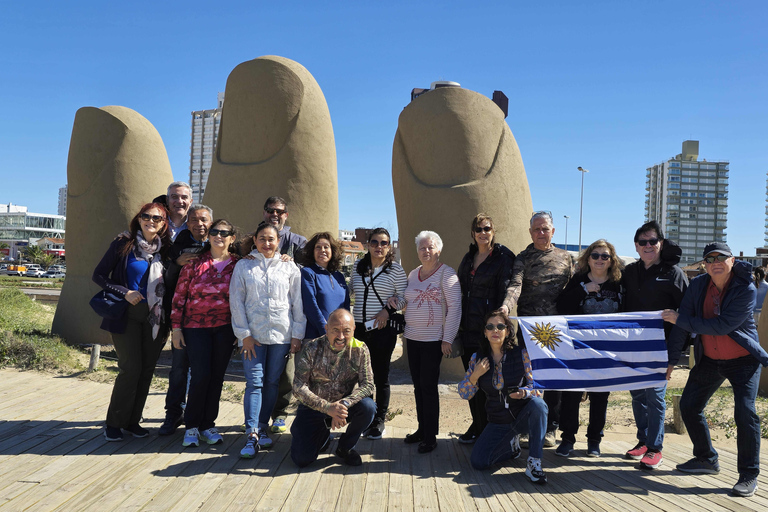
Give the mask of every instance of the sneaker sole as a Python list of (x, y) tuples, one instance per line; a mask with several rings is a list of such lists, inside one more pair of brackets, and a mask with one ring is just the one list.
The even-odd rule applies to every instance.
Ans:
[(555, 455), (559, 456), (560, 457), (567, 458), (569, 457), (571, 453), (570, 451), (567, 453), (562, 453), (558, 451), (555, 451)]
[(255, 454), (253, 455), (240, 453), (240, 458), (247, 459), (251, 459), (255, 458)]
[(208, 445), (214, 445), (223, 443), (223, 439), (216, 439), (214, 440), (202, 438)]
[(631, 460), (637, 460), (637, 461), (641, 460), (644, 456), (644, 454), (640, 455), (635, 455), (625, 454), (625, 458)]
[(271, 427), (270, 429), (272, 433), (283, 433), (287, 431), (287, 427)]
[(705, 469), (681, 469), (679, 466), (675, 468), (681, 472), (688, 474), (719, 474), (720, 472), (719, 470)]
[[(458, 441), (459, 443), (464, 444), (473, 444), (476, 442), (476, 438), (469, 440), (467, 440), (459, 438)], [(522, 444), (521, 445), (522, 447)]]
[(194, 442), (186, 443), (188, 442), (183, 442), (182, 445), (184, 447), (191, 447), (189, 446), (199, 447), (199, 442)]
[(587, 451), (586, 456), (594, 458), (598, 458), (602, 455), (600, 453), (592, 452), (588, 452)]
[(525, 474), (527, 478), (528, 477), (531, 482), (537, 484), (542, 485), (547, 483), (546, 476), (545, 476), (541, 478), (535, 477), (527, 468)]
[(661, 466), (663, 461), (661, 461), (655, 465), (650, 465), (646, 463), (639, 463), (638, 467), (641, 469), (654, 470), (660, 467)]
[(382, 431), (380, 435), (377, 436), (371, 435), (370, 434), (366, 436), (368, 438), (366, 439), (374, 440), (378, 440), (382, 438), (385, 432), (386, 431)]
[(749, 493), (742, 493), (735, 491), (732, 489), (731, 493), (733, 496), (740, 497), (750, 497), (754, 495), (757, 489), (757, 487), (756, 486), (755, 490)]
[(105, 433), (104, 436), (107, 442), (116, 442), (123, 441), (124, 438), (120, 437), (121, 438), (114, 438), (108, 437)]

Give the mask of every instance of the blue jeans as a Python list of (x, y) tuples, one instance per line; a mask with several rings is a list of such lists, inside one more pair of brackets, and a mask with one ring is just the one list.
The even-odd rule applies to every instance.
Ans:
[(548, 407), (542, 398), (534, 396), (511, 423), (505, 424), (490, 422), (476, 441), (471, 454), (470, 461), (474, 468), (481, 470), (511, 458), (513, 454), (510, 442), (517, 434), (529, 434), (529, 457), (541, 458), (543, 454), (543, 442), (547, 425)]
[(749, 477), (756, 477), (759, 473), (759, 453), (761, 441), (760, 421), (755, 409), (755, 402), (760, 378), (761, 368), (760, 363), (750, 355), (731, 360), (714, 360), (705, 356), (691, 370), (680, 401), (681, 414), (692, 442), (694, 456), (714, 462), (719, 458), (712, 444), (708, 427), (703, 411), (708, 401), (726, 378), (732, 386), (734, 397), (734, 418), (737, 428), (737, 464), (739, 475)]
[(271, 413), (277, 399), (279, 380), (284, 368), (290, 349), (290, 344), (261, 344), (261, 346), (255, 346), (255, 356), (248, 360), (243, 353), (243, 367), (246, 380), (246, 387), (244, 397), (244, 410), (246, 427), (248, 432), (257, 432), (257, 427), (265, 430), (268, 426)]
[(220, 398), (227, 367), (232, 354), (235, 337), (230, 323), (222, 326), (207, 328), (184, 328), (183, 332), (191, 370), (191, 379), (188, 400), (185, 412), (185, 424), (187, 429), (194, 428), (205, 430), (215, 426), (215, 421), (218, 415)]
[[(330, 416), (300, 404), (291, 427), (292, 440), (291, 449), (291, 458), (297, 466), (304, 467), (316, 460), (322, 447), (329, 438), (330, 430), (326, 425), (326, 420), (330, 425)], [(371, 397), (366, 397), (356, 404), (349, 408), (348, 413), (346, 432), (339, 438), (338, 447), (343, 450), (349, 450), (355, 447), (363, 431), (369, 427), (373, 420), (376, 410), (376, 405)]]
[(664, 436), (664, 428), (666, 405), (665, 399), (666, 387), (666, 382), (663, 386), (654, 388), (649, 388), (637, 390), (631, 390), (632, 404), (633, 413), (637, 429), (637, 437), (638, 441), (644, 443), (649, 450), (662, 451)]

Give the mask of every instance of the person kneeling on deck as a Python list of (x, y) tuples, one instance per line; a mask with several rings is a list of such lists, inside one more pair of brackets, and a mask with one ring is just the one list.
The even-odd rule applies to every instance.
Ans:
[(545, 484), (547, 480), (541, 465), (548, 410), (547, 405), (541, 397), (541, 391), (531, 388), (533, 382), (530, 360), (526, 350), (518, 343), (513, 326), (504, 309), (498, 309), (485, 316), (484, 337), (480, 339), (478, 352), (472, 355), (464, 378), (459, 384), (459, 393), (462, 398), (469, 400), (481, 389), (487, 396), (485, 406), (489, 422), (476, 441), (469, 461), (475, 469), (486, 469), (495, 464), (518, 458), (521, 452), (519, 438), (521, 434), (529, 434), (529, 453), (525, 475), (534, 483)]
[(370, 356), (367, 346), (353, 337), (355, 325), (353, 315), (345, 309), (338, 309), (331, 313), (325, 326), (326, 335), (306, 343), (302, 349), (295, 364), (293, 393), (300, 403), (291, 428), (292, 437), (291, 458), (297, 466), (304, 467), (316, 460), (320, 452), (327, 450), (331, 439), (331, 430), (347, 426), (346, 432), (339, 438), (336, 454), (348, 465), (357, 466), (362, 464), (361, 458), (354, 448), (363, 431), (370, 426), (376, 411), (376, 406), (371, 397), (374, 387)]

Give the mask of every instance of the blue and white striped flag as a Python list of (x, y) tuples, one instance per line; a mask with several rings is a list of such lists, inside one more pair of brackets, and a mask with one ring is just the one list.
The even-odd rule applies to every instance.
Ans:
[(661, 311), (596, 315), (517, 317), (531, 361), (535, 388), (557, 390), (607, 391), (634, 390), (664, 385), (668, 358)]

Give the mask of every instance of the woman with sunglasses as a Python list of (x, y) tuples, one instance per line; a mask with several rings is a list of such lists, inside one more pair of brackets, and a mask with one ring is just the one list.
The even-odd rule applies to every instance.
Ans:
[[(404, 293), (408, 280), (403, 269), (394, 259), (389, 232), (383, 228), (374, 228), (368, 238), (368, 251), (357, 265), (352, 275), (352, 293), (355, 298), (354, 314), (355, 324), (355, 338), (366, 343), (369, 349), (376, 393), (377, 412), (371, 425), (366, 434), (369, 439), (380, 439), (384, 433), (384, 425), (390, 400), (390, 389), (389, 378), (390, 362), (397, 338), (396, 332), (389, 324), (389, 315), (404, 306)], [(397, 307), (389, 307), (387, 303), (394, 296)]]
[[(473, 241), (458, 268), (458, 276), (461, 287), (462, 300), (461, 321), (458, 336), (463, 348), (462, 361), (466, 372), (472, 354), (478, 350), (480, 341), (484, 338), (484, 320), (488, 313), (501, 307), (504, 300), (510, 279), (515, 256), (513, 252), (495, 241), (495, 230), (492, 218), (488, 214), (480, 213), (472, 220), (470, 234)], [(459, 443), (472, 444), (482, 432), (487, 422), (485, 407), (485, 394), (479, 393), (469, 400), (472, 423), (466, 432), (458, 438)]]
[(129, 304), (126, 313), (119, 319), (104, 319), (100, 327), (110, 332), (118, 361), (119, 372), (114, 384), (106, 420), (105, 438), (109, 441), (122, 441), (124, 429), (135, 437), (145, 437), (150, 433), (139, 424), (156, 364), (168, 335), (167, 324), (162, 305), (165, 288), (163, 278), (168, 261), (168, 254), (171, 242), (168, 226), (168, 214), (165, 206), (158, 203), (149, 203), (142, 206), (138, 214), (131, 220), (128, 231), (122, 233), (115, 238), (94, 271), (92, 280), (104, 289), (125, 299)]
[[(623, 292), (621, 282), (623, 263), (617, 256), (614, 246), (603, 238), (594, 242), (581, 254), (577, 263), (578, 273), (573, 276), (557, 300), (558, 313), (564, 315), (599, 314), (615, 313), (622, 310)], [(561, 397), (560, 424), (562, 440), (555, 453), (563, 457), (568, 457), (573, 449), (579, 426), (579, 408), (583, 395), (582, 391), (563, 391)], [(600, 457), (600, 445), (606, 420), (607, 406), (609, 392), (589, 392), (589, 423), (587, 429), (587, 456)]]
[(472, 355), (464, 378), (459, 384), (459, 395), (468, 400), (481, 391), (486, 395), (486, 411), (489, 423), (477, 439), (472, 451), (470, 461), (475, 469), (483, 470), (507, 460), (514, 460), (520, 456), (519, 436), (527, 433), (529, 440), (529, 454), (525, 474), (533, 483), (544, 484), (548, 481), (541, 467), (548, 409), (539, 391), (532, 388), (533, 379), (530, 359), (525, 348), (519, 344), (510, 320), (502, 308), (489, 313), (484, 320), (484, 335), (480, 341), (478, 351)]
[(244, 409), (247, 437), (246, 444), (239, 454), (243, 458), (252, 458), (260, 448), (267, 449), (272, 446), (272, 441), (267, 433), (271, 414), (277, 398), (279, 380), (290, 354), (298, 352), (306, 330), (306, 319), (303, 311), (300, 270), (293, 261), (283, 261), (278, 251), (279, 233), (274, 225), (262, 223), (244, 243), (252, 258), (243, 258), (236, 264), (230, 283), (230, 306), (233, 330), (241, 348), (246, 385), (244, 397)]
[(219, 444), (224, 440), (215, 427), (221, 393), (227, 367), (231, 356), (235, 338), (232, 328), (229, 301), (229, 284), (238, 258), (234, 253), (233, 243), (236, 238), (236, 231), (233, 225), (223, 218), (213, 222), (208, 233), (208, 241), (201, 256), (183, 267), (173, 297), (171, 319), (173, 329), (172, 342), (176, 349), (186, 348), (191, 370), (191, 377), (186, 408), (184, 415), (186, 430), (182, 446), (199, 446), (200, 438), (208, 444)]

